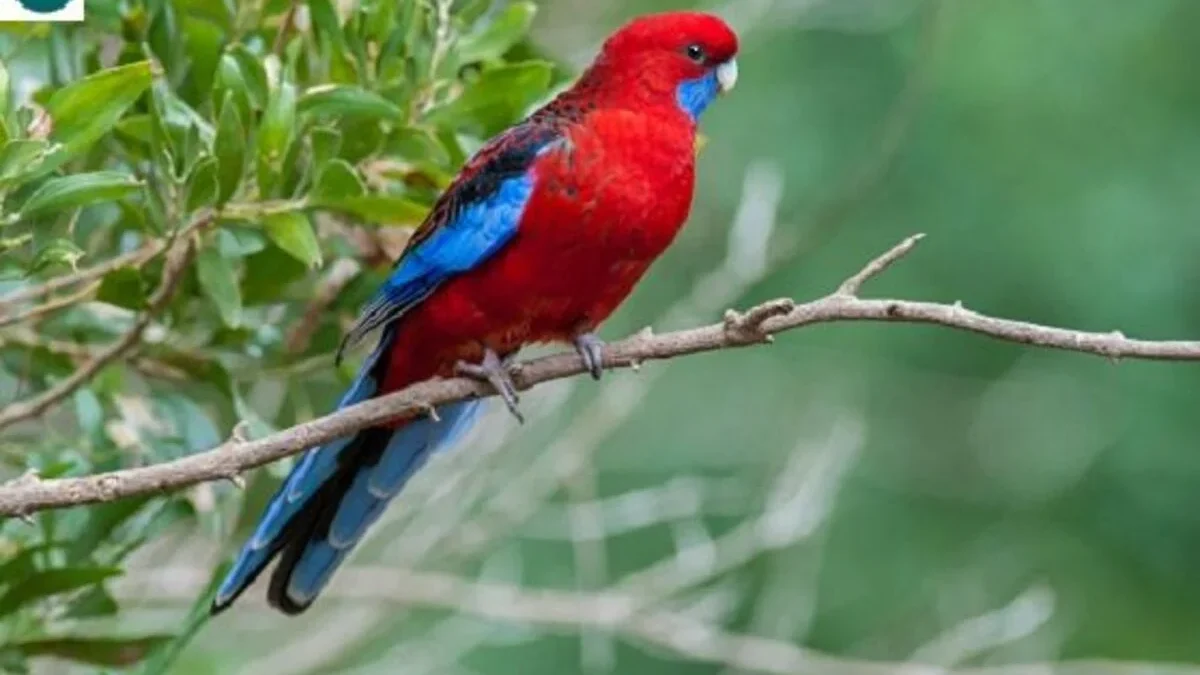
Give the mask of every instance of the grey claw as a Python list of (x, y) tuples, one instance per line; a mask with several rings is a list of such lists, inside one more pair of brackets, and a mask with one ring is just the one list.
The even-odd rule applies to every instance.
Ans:
[(600, 380), (603, 368), (603, 350), (606, 343), (593, 333), (584, 333), (577, 336), (574, 341), (574, 346), (584, 362), (585, 366), (594, 380)]
[(519, 409), (519, 399), (516, 387), (506, 365), (493, 350), (486, 348), (482, 362), (476, 365), (459, 361), (456, 365), (456, 370), (459, 374), (470, 378), (489, 383), (503, 400), (509, 412), (516, 418), (518, 422), (523, 424), (525, 420)]

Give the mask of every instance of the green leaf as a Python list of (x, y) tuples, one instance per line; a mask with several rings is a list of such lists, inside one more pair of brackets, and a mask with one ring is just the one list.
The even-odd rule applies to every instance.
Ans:
[(5, 143), (0, 150), (0, 184), (10, 183), (15, 179), (33, 172), (49, 153), (49, 144), (43, 140), (11, 140)]
[(431, 162), (437, 164), (447, 164), (450, 160), (449, 154), (446, 149), (435, 136), (426, 130), (412, 127), (406, 127), (395, 130), (387, 140), (386, 149), (387, 154), (400, 156), (413, 161)]
[(311, 170), (308, 161), (302, 158), (307, 151), (307, 146), (298, 137), (290, 143), (279, 168), (281, 169), (279, 176), (281, 180), (279, 195), (296, 195), (300, 189), (302, 183), (307, 184)]
[(232, 103), (234, 95), (231, 91), (226, 95), (225, 102), (221, 109), (216, 136), (214, 142), (214, 152), (218, 161), (217, 174), (219, 186), (217, 204), (225, 204), (236, 192), (245, 174), (246, 142), (246, 133), (238, 107)]
[(206, 588), (196, 599), (189, 612), (182, 629), (172, 640), (156, 647), (142, 665), (139, 675), (164, 675), (170, 672), (172, 667), (184, 649), (196, 635), (211, 619), (210, 604), (220, 584), (231, 565), (227, 562), (217, 566), (212, 575)]
[(237, 387), (233, 385), (230, 392), (238, 419), (245, 423), (247, 427), (247, 437), (251, 439), (257, 439), (278, 431), (276, 427), (263, 418), (245, 399)]
[(202, 207), (214, 204), (218, 196), (218, 160), (210, 155), (199, 160), (193, 167), (185, 182), (187, 196), (185, 202), (187, 212), (192, 212)]
[(130, 310), (139, 310), (145, 308), (150, 292), (150, 285), (144, 278), (139, 270), (131, 267), (124, 267), (111, 271), (103, 277), (97, 293), (97, 300)]
[(109, 638), (69, 637), (19, 642), (14, 645), (26, 657), (49, 656), (90, 665), (112, 667), (125, 667), (140, 663), (154, 650), (174, 640), (174, 635), (154, 635), (135, 638)]
[(183, 67), (184, 47), (179, 31), (178, 12), (173, 2), (155, 2), (146, 4), (150, 14), (150, 22), (145, 35), (146, 44), (168, 76), (176, 75)]
[(259, 135), (259, 155), (272, 163), (281, 159), (295, 131), (296, 117), (296, 88), (294, 84), (282, 78), (279, 86), (272, 90), (270, 98), (262, 119)]
[(35, 560), (44, 555), (49, 551), (55, 548), (54, 544), (43, 543), (38, 545), (22, 549), (0, 565), (0, 591), (22, 582), (37, 572)]
[(222, 256), (228, 258), (237, 258), (249, 256), (264, 249), (266, 245), (265, 239), (259, 230), (230, 223), (223, 223), (216, 235), (216, 241)]
[(215, 305), (225, 325), (234, 328), (240, 326), (242, 306), (242, 300), (235, 272), (230, 261), (223, 257), (215, 247), (204, 247), (197, 256), (197, 275), (201, 287)]
[(366, 187), (354, 168), (346, 160), (336, 159), (327, 163), (319, 173), (309, 197), (318, 201), (326, 198), (332, 200), (344, 199), (362, 196), (366, 193)]
[(160, 109), (165, 124), (182, 129), (193, 127), (199, 134), (199, 138), (207, 145), (212, 143), (215, 130), (208, 120), (184, 101), (164, 83), (154, 87), (155, 100)]
[(482, 17), (490, 8), (492, 4), (492, 0), (465, 0), (457, 5), (456, 18), (466, 25), (472, 25)]
[[(16, 675), (28, 675), (30, 672), (29, 665), (26, 658), (21, 652), (14, 648), (5, 646), (0, 648), (0, 672), (9, 673)], [(4, 28), (4, 24), (0, 24), (0, 29)]]
[(81, 589), (95, 584), (122, 573), (119, 568), (95, 567), (64, 567), (39, 571), (21, 580), (6, 591), (0, 598), (0, 616), (8, 615), (27, 605), (48, 597)]
[(349, 83), (358, 81), (356, 66), (346, 41), (346, 37), (336, 10), (330, 0), (307, 0), (313, 31), (320, 49), (322, 59), (328, 62), (328, 79), (334, 82)]
[(280, 296), (289, 284), (305, 277), (309, 270), (307, 266), (276, 246), (269, 246), (247, 258), (241, 286), (244, 301), (247, 306), (277, 304)]
[(90, 173), (74, 174), (48, 180), (25, 202), (18, 215), (23, 218), (28, 218), (88, 205), (93, 203), (118, 201), (138, 191), (142, 184), (136, 178), (123, 173), (111, 171), (101, 171)]
[[(220, 17), (216, 21), (198, 16), (205, 8), (192, 6), (182, 12), (182, 39), (190, 61), (188, 72), (191, 88), (181, 88), (180, 93), (187, 100), (195, 102), (194, 93), (205, 92), (211, 88), (215, 78), (215, 74), (224, 46), (226, 28), (222, 27)], [(226, 3), (216, 3), (206, 2), (202, 5), (215, 5), (214, 9), (224, 7)]]
[(228, 53), (236, 63), (238, 73), (244, 83), (245, 90), (254, 106), (261, 109), (266, 106), (268, 98), (268, 82), (265, 70), (260, 60), (244, 45), (239, 43), (230, 47)]
[(185, 146), (186, 126), (169, 123), (168, 103), (164, 92), (167, 86), (164, 82), (151, 89), (150, 122), (151, 157), (159, 170), (173, 182), (182, 179), (181, 158), (186, 157)]
[(396, 13), (398, 2), (372, 2), (361, 4), (359, 13), (361, 30), (361, 37), (367, 42), (383, 43), (394, 30)]
[(250, 87), (243, 75), (238, 59), (231, 54), (224, 54), (219, 61), (215, 79), (213, 99), (214, 104), (220, 105), (219, 117), (224, 111), (224, 106), (232, 103), (238, 107), (240, 119), (244, 121), (252, 119), (252, 97)]
[(235, 12), (236, 6), (231, 3), (214, 3), (209, 0), (179, 0), (177, 4), (184, 12), (189, 17), (206, 20), (225, 31), (236, 31), (235, 22), (236, 16)]
[(4, 253), (24, 246), (32, 241), (33, 237), (32, 233), (24, 233), (17, 236), (0, 238), (0, 253)]
[(81, 387), (72, 396), (72, 400), (78, 425), (80, 429), (93, 438), (98, 438), (103, 429), (105, 418), (103, 406), (94, 390), (87, 387)]
[(31, 275), (55, 265), (64, 265), (74, 270), (79, 260), (85, 255), (84, 251), (71, 241), (66, 239), (58, 238), (50, 241), (38, 251), (26, 272)]
[(120, 609), (115, 599), (103, 585), (98, 585), (84, 592), (78, 599), (74, 600), (66, 613), (65, 618), (77, 619), (105, 617), (116, 615)]
[(403, 118), (404, 113), (397, 105), (373, 92), (351, 85), (325, 84), (310, 88), (300, 97), (296, 107), (300, 113), (318, 117), (335, 117), (339, 118), (358, 117), (398, 120)]
[(85, 150), (106, 133), (110, 131), (125, 112), (152, 83), (152, 66), (148, 60), (103, 70), (67, 85), (53, 94), (45, 106), (53, 124), (50, 141), (62, 144), (62, 148), (54, 154), (39, 168), (43, 171), (50, 171)]
[(307, 2), (315, 34), (322, 44), (340, 51), (344, 49), (345, 41), (337, 14), (330, 0), (308, 0)]
[(297, 211), (270, 214), (264, 218), (263, 224), (268, 237), (281, 249), (311, 268), (320, 267), (322, 260), (321, 250), (313, 227), (307, 215)]
[(134, 204), (128, 201), (118, 202), (117, 207), (120, 214), (120, 228), (125, 229), (135, 229), (157, 235), (162, 234), (162, 230), (155, 229), (148, 218), (148, 206), (144, 203)]
[(481, 30), (465, 37), (458, 42), (457, 57), (461, 63), (468, 63), (498, 59), (527, 34), (536, 13), (536, 6), (531, 2), (516, 2), (508, 6), (486, 26)]
[(313, 166), (319, 169), (336, 157), (341, 145), (341, 133), (335, 129), (320, 127), (312, 130), (310, 134), (310, 142)]
[(395, 225), (408, 226), (418, 224), (426, 215), (429, 210), (426, 206), (402, 197), (376, 194), (368, 195), (337, 197), (327, 197), (313, 200), (313, 205), (318, 208), (337, 212), (355, 217), (369, 223), (380, 225)]
[(8, 113), (12, 111), (10, 109), (11, 101), (11, 84), (9, 71), (2, 61), (0, 61), (0, 120), (7, 117)]
[(342, 130), (342, 139), (339, 150), (339, 156), (353, 163), (364, 161), (381, 150), (385, 137), (380, 124), (347, 124)]
[(515, 121), (535, 102), (545, 95), (551, 79), (552, 68), (549, 63), (532, 61), (488, 69), (456, 99), (431, 111), (427, 120), (439, 126), (467, 131), (481, 137), (491, 137)]
[(117, 529), (140, 512), (154, 498), (149, 496), (141, 496), (93, 506), (87, 510), (87, 518), (76, 534), (66, 546), (68, 560), (78, 562), (86, 559), (103, 544), (111, 539)]
[(263, 114), (258, 136), (257, 180), (260, 196), (265, 197), (277, 196), (284, 177), (281, 173), (286, 155), (295, 133), (296, 121), (296, 86), (281, 75), (281, 80), (271, 92), (267, 107)]
[(149, 157), (144, 155), (152, 141), (154, 122), (148, 114), (130, 114), (121, 119), (115, 127), (115, 135), (120, 142), (132, 151), (137, 152), (139, 157)]

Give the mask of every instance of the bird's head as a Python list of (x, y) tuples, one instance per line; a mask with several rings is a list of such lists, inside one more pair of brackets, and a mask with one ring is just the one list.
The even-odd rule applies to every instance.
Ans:
[(636, 102), (655, 105), (667, 102), (677, 105), (693, 119), (697, 118), (718, 95), (732, 89), (738, 77), (737, 61), (738, 39), (732, 29), (720, 18), (710, 14), (695, 12), (670, 12), (643, 16), (633, 20), (614, 33), (605, 43), (593, 67)]

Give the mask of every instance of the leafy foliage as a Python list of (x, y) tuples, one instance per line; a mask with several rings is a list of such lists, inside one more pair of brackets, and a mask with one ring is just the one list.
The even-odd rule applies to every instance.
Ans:
[[(489, 538), (454, 572), (514, 585), (595, 589), (663, 563), (670, 579), (700, 579), (669, 600), (727, 627), (848, 658), (845, 673), (890, 667), (852, 659), (992, 665), (1081, 658), (1197, 661), (1200, 458), (1194, 450), (1200, 392), (1191, 368), (1036, 352), (930, 328), (856, 325), (807, 329), (764, 349), (656, 365), (596, 386), (580, 381), (529, 394), (531, 423), (519, 430), (493, 419), (470, 450), (439, 459), (458, 482), (415, 481), (402, 500), (435, 508), (394, 508), (353, 564), (406, 566), (426, 540), (403, 537), (412, 523), (448, 528), (446, 549)], [(84, 26), (1, 25), (0, 297), (151, 246), (208, 208), (223, 216), (201, 234), (202, 254), (139, 348), (35, 422), (0, 430), (0, 477), (75, 475), (180, 456), (218, 443), (239, 419), (256, 436), (327, 411), (355, 364), (335, 370), (329, 357), (344, 322), (368, 295), (407, 233), (474, 144), (566, 77), (525, 39), (533, 6), (499, 0), (302, 1), (295, 27), (280, 41), (288, 0), (90, 0)], [(870, 256), (917, 230), (930, 234), (920, 250), (871, 286), (875, 293), (952, 302), (1006, 317), (1162, 339), (1200, 336), (1195, 288), (1199, 86), (1192, 64), (1200, 4), (1194, 0), (954, 2), (930, 32), (931, 0), (611, 1), (547, 0), (538, 4), (538, 44), (580, 63), (610, 28), (635, 13), (704, 3), (741, 20), (743, 79), (706, 117), (696, 205), (686, 231), (604, 333), (713, 321), (725, 307), (823, 293)], [(36, 671), (48, 659), (81, 663), (76, 672), (135, 667), (151, 673), (216, 673), (330, 640), (306, 672), (456, 672), (441, 656), (474, 673), (739, 673), (684, 660), (676, 652), (560, 626), (483, 625), (465, 614), (332, 596), (301, 621), (270, 620), (251, 603), (205, 628), (203, 589), (226, 551), (253, 522), (285, 465), (256, 471), (243, 493), (226, 484), (0, 523), (0, 598), (19, 607), (0, 618), (0, 669)], [(12, 307), (0, 299), (0, 402), (23, 399), (58, 381), (127, 328), (160, 282), (162, 256), (155, 253), (94, 279)], [(591, 448), (598, 521), (575, 529), (570, 490), (555, 491), (520, 530), (504, 521), (509, 504), (574, 460), (579, 446)], [(721, 543), (773, 503), (812, 536), (740, 550)], [(777, 230), (760, 245), (726, 250), (730, 224), (771, 217), (772, 180), (779, 182)], [(176, 595), (140, 584), (183, 559), (195, 569)], [(16, 322), (14, 314), (79, 295), (91, 299)], [(1105, 661), (1064, 671), (1157, 672)], [(312, 302), (333, 278), (346, 280), (318, 312)], [(590, 579), (578, 572), (599, 548), (605, 566)], [(457, 515), (500, 494), (500, 510)], [(728, 253), (734, 274), (709, 284)]]
[[(0, 292), (18, 292), (178, 236), (195, 236), (200, 250), (185, 280), (127, 364), (113, 364), (51, 411), (44, 424), (32, 422), (4, 430), (7, 477), (33, 470), (43, 477), (80, 475), (179, 456), (212, 447), (241, 419), (259, 433), (312, 415), (314, 401), (347, 374), (312, 370), (313, 359), (330, 354), (360, 295), (378, 281), (387, 261), (467, 154), (490, 132), (510, 124), (565, 75), (523, 43), (535, 9), (527, 1), (512, 4), (325, 0), (229, 3), (180, 0), (89, 1), (89, 20), (80, 26), (5, 26), (9, 56), (0, 69)], [(107, 590), (131, 554), (173, 526), (226, 530), (239, 519), (237, 491), (211, 485), (189, 494), (131, 500), (0, 523), (0, 669), (24, 673), (33, 659), (51, 657), (115, 668), (146, 661), (146, 672), (163, 672), (204, 619), (204, 598), (178, 635), (93, 633), (121, 609)], [(35, 309), (29, 320), (16, 322), (0, 348), (0, 393), (8, 400), (25, 396), (66, 375), (128, 329), (162, 274), (162, 255), (150, 255), (54, 293), (0, 308), (4, 316)], [(340, 288), (323, 289), (339, 259), (365, 261), (335, 279)], [(310, 308), (316, 297), (332, 306)], [(304, 337), (287, 334), (302, 325)]]

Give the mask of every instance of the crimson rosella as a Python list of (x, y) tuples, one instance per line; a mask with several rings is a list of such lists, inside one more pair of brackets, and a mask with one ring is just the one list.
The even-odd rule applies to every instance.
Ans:
[[(505, 364), (524, 345), (559, 341), (573, 344), (596, 379), (602, 368), (603, 343), (593, 332), (616, 308), (675, 237), (688, 217), (693, 197), (697, 120), (718, 94), (733, 87), (737, 76), (737, 36), (721, 19), (704, 13), (675, 12), (638, 17), (614, 33), (576, 84), (517, 125), (488, 142), (465, 166), (409, 241), (392, 272), (347, 335), (344, 348), (380, 328), (381, 338), (338, 407), (346, 407), (430, 378), (464, 375), (489, 381), (518, 418), (516, 393)], [(254, 533), (240, 552), (211, 605), (214, 613), (227, 608), (277, 555), (281, 556), (267, 592), (271, 605), (292, 615), (308, 608), (340, 564), (407, 481), (434, 452), (455, 443), (477, 418), (483, 401), (469, 400), (438, 406), (437, 415), (376, 426), (306, 451), (272, 499)]]

